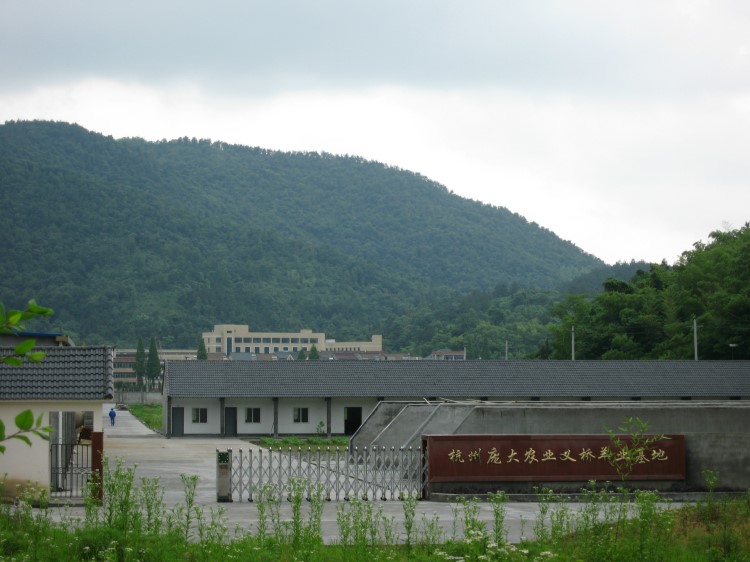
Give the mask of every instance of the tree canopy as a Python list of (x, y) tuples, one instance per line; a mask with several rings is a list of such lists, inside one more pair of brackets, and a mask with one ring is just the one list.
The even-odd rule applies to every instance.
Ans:
[(498, 282), (551, 289), (602, 263), (545, 229), (508, 210), (457, 197), (441, 185), (418, 174), (361, 158), (317, 153), (280, 152), (188, 138), (153, 143), (138, 139), (112, 139), (66, 123), (10, 122), (0, 126), (0, 204), (8, 216), (22, 217), (4, 246), (5, 279), (0, 287), (0, 300), (7, 302), (28, 294), (55, 306), (55, 328), (87, 343), (134, 347), (140, 333), (157, 334), (163, 347), (193, 347), (196, 336), (217, 323), (251, 323), (256, 330), (296, 330), (309, 325), (343, 341), (363, 339), (381, 331), (385, 319), (425, 305), (446, 295), (491, 290)]
[(553, 307), (553, 313), (559, 322), (552, 328), (554, 356), (558, 358), (571, 357), (572, 329), (575, 325), (575, 356), (582, 359), (694, 359), (694, 326), (698, 327), (697, 338), (699, 359), (750, 359), (750, 228), (747, 224), (736, 230), (710, 233), (709, 243), (696, 242), (692, 250), (685, 251), (676, 265), (654, 264), (647, 270), (639, 270), (628, 283), (610, 278), (604, 284), (604, 292), (593, 298), (580, 295), (567, 297)]

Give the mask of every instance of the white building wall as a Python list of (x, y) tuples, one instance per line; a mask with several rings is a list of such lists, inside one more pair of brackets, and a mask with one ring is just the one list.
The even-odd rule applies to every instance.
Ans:
[[(6, 477), (3, 494), (7, 497), (15, 497), (17, 486), (29, 486), (50, 489), (50, 450), (49, 443), (30, 433), (31, 447), (19, 440), (13, 439), (2, 442), (7, 449), (0, 457), (0, 478)], [(95, 432), (102, 432), (102, 403), (87, 401), (49, 401), (27, 402), (8, 402), (0, 401), (0, 417), (5, 425), (6, 436), (16, 432), (15, 418), (20, 412), (31, 409), (35, 419), (42, 413), (44, 425), (50, 424), (50, 412), (65, 411), (83, 412), (94, 411), (93, 422)]]
[[(273, 433), (274, 408), (272, 399), (268, 398), (228, 398), (225, 402), (225, 407), (237, 407), (237, 431), (239, 435), (268, 435)], [(250, 423), (246, 422), (246, 408), (260, 408), (260, 423)]]
[[(326, 402), (324, 398), (284, 398), (279, 400), (279, 433), (284, 434), (315, 434), (319, 423), (323, 421), (323, 432), (326, 432), (326, 421), (327, 417)], [(293, 420), (293, 412), (295, 407), (308, 408), (308, 423), (295, 423)]]
[[(194, 398), (186, 399), (175, 398), (173, 400), (172, 407), (183, 407), (185, 416), (184, 423), (184, 435), (216, 435), (220, 434), (221, 423), (220, 416), (220, 404), (219, 399), (206, 399)], [(207, 408), (207, 423), (194, 423), (192, 415), (193, 408)]]
[(363, 423), (377, 405), (378, 401), (374, 398), (365, 398), (357, 397), (355, 398), (333, 398), (331, 406), (332, 410), (332, 417), (331, 421), (332, 429), (332, 433), (337, 434), (343, 434), (345, 430), (345, 423), (344, 414), (347, 407), (362, 407), (362, 421)]

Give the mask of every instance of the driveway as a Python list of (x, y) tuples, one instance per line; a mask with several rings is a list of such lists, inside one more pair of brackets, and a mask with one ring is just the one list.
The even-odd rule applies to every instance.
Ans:
[[(127, 411), (118, 411), (115, 425), (111, 426), (107, 414), (112, 404), (103, 406), (104, 446), (111, 466), (119, 460), (126, 467), (136, 466), (136, 480), (142, 477), (158, 477), (164, 489), (164, 499), (168, 508), (185, 502), (180, 474), (197, 475), (199, 479), (195, 501), (209, 509), (224, 508), (229, 529), (255, 530), (258, 518), (257, 504), (246, 502), (220, 503), (216, 502), (216, 449), (247, 450), (256, 446), (235, 438), (166, 438), (148, 428)], [(537, 512), (537, 504), (526, 502), (507, 502), (506, 526), (509, 540), (517, 543), (523, 534), (530, 535)], [(424, 517), (429, 521), (436, 515), (448, 538), (454, 533), (462, 534), (460, 521), (454, 526), (456, 505), (444, 502), (419, 502), (416, 511), (416, 526), (421, 526)], [(337, 508), (342, 502), (331, 501), (325, 504), (322, 523), (323, 539), (329, 543), (338, 539)], [(383, 515), (394, 521), (402, 536), (404, 516), (401, 503), (397, 501), (373, 501), (373, 509), (382, 509)], [(493, 515), (490, 504), (480, 504), (479, 517), (491, 531)], [(282, 518), (291, 519), (291, 506), (285, 501), (281, 508)]]

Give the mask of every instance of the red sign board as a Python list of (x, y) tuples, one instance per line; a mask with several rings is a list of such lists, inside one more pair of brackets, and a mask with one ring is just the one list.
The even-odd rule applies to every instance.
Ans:
[[(616, 448), (608, 435), (431, 435), (423, 437), (427, 457), (429, 482), (548, 481), (617, 481), (621, 476), (608, 458), (622, 458), (624, 453)], [(668, 435), (636, 453), (632, 458), (632, 470), (628, 476), (629, 480), (684, 480), (686, 472), (684, 435)], [(627, 436), (619, 436), (625, 446), (630, 444)], [(617, 461), (622, 467), (627, 463)]]

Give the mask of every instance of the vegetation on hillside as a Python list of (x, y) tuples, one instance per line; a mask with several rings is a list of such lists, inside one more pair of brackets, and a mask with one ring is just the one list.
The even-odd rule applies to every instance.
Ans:
[(153, 143), (137, 139), (114, 140), (65, 123), (15, 122), (0, 126), (0, 201), (8, 216), (19, 217), (3, 251), (7, 268), (0, 282), (0, 299), (13, 305), (15, 299), (35, 297), (55, 307), (55, 322), (43, 327), (65, 332), (81, 343), (134, 347), (141, 338), (155, 338), (159, 348), (195, 347), (198, 334), (218, 323), (250, 324), (253, 330), (296, 331), (307, 326), (339, 340), (368, 340), (372, 333), (382, 333), (386, 350), (425, 356), (437, 348), (465, 349), (470, 359), (570, 358), (572, 326), (576, 326), (576, 359), (692, 359), (694, 317), (697, 325), (701, 359), (750, 358), (749, 228), (712, 233), (708, 244), (698, 243), (674, 265), (633, 262), (607, 266), (551, 233), (506, 210), (463, 199), (422, 176), (358, 158), (312, 153), (284, 153), (187, 138)]
[(508, 210), (461, 198), (421, 175), (358, 158), (312, 153), (285, 153), (187, 138), (154, 143), (136, 139), (115, 140), (66, 123), (10, 122), (0, 126), (0, 202), (7, 216), (18, 218), (2, 252), (7, 269), (0, 285), (0, 298), (7, 302), (30, 295), (55, 306), (54, 328), (71, 334), (77, 342), (134, 347), (139, 337), (157, 337), (160, 347), (194, 347), (197, 335), (217, 323), (249, 323), (256, 330), (296, 330), (305, 327), (321, 330), (340, 340), (365, 339), (381, 330), (384, 319), (424, 306), (446, 295), (490, 290), (499, 283), (552, 288), (602, 264), (596, 258)]
[(575, 354), (577, 359), (693, 359), (696, 327), (699, 359), (750, 359), (750, 224), (727, 232), (712, 232), (708, 243), (696, 243), (693, 249), (683, 253), (678, 263), (671, 267), (666, 264), (652, 265), (649, 271), (641, 270), (628, 282), (609, 278), (604, 285), (604, 292), (592, 299), (579, 295), (571, 295), (555, 306), (553, 311), (558, 321), (552, 326), (554, 357), (563, 359), (571, 357), (572, 326), (575, 326)]
[(569, 359), (571, 355), (572, 327), (575, 326), (576, 359), (690, 359), (694, 358), (693, 317), (698, 327), (699, 359), (750, 359), (749, 333), (750, 317), (750, 230), (746, 226), (732, 231), (711, 233), (709, 243), (696, 243), (675, 265), (632, 263), (600, 268), (566, 284), (563, 291), (536, 289), (499, 284), (492, 292), (478, 292), (438, 300), (390, 319), (384, 325), (385, 340), (390, 349), (405, 349), (424, 357), (434, 349), (466, 349), (468, 359), (504, 359), (523, 359)]

